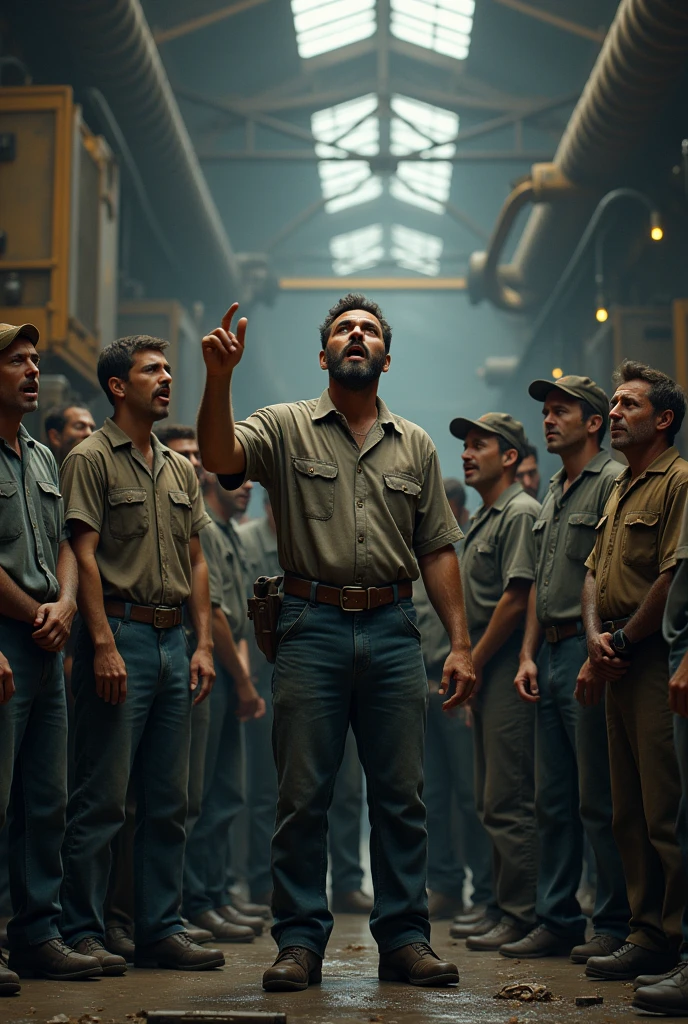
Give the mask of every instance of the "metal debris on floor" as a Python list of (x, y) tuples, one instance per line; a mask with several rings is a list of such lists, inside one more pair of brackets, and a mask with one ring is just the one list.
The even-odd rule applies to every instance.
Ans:
[(553, 1000), (553, 995), (545, 985), (536, 983), (526, 983), (522, 982), (504, 985), (494, 997), (498, 999), (513, 1000), (524, 1002), (549, 1002)]
[(603, 1004), (604, 1000), (603, 997), (598, 995), (587, 995), (585, 996), (579, 996), (575, 998), (575, 1005), (581, 1007)]

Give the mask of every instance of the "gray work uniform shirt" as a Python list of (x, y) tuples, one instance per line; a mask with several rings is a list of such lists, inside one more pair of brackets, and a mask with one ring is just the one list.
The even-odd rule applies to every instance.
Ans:
[(233, 636), (236, 642), (246, 637), (248, 624), (246, 593), (247, 566), (245, 552), (234, 521), (224, 521), (217, 517), (211, 508), (207, 506), (206, 510), (212, 521), (212, 526), (208, 528), (212, 533), (216, 553), (210, 555), (217, 564), (222, 587), (222, 598), (220, 605), (228, 619)]
[(564, 624), (581, 618), (581, 593), (587, 571), (585, 563), (595, 544), (596, 529), (621, 468), (607, 450), (598, 452), (564, 493), (566, 474), (563, 466), (552, 478), (540, 514), (533, 527), (537, 554), (536, 605), (538, 621), (544, 626)]
[(33, 439), (22, 425), (18, 434), (22, 458), (4, 439), (0, 439), (0, 565), (22, 590), (40, 603), (58, 600), (60, 589), (56, 574), (59, 544), (67, 538), (57, 465), (53, 456), (47, 448)]
[[(236, 435), (246, 452), (246, 478), (259, 481), (268, 491), (277, 526), (279, 562), (287, 572), (335, 586), (379, 586), (420, 576), (417, 558), (459, 540), (462, 536), (445, 495), (439, 463), (432, 441), (422, 428), (389, 412), (382, 400), (377, 398), (378, 416), (360, 449), (349, 430), (345, 417), (337, 410), (326, 390), (318, 399), (264, 408), (236, 426)], [(242, 476), (219, 477), (230, 490), (239, 486)]]
[(535, 576), (535, 546), (532, 529), (540, 511), (540, 504), (525, 492), (519, 482), (515, 482), (507, 488), (490, 507), (482, 506), (474, 515), (459, 552), (464, 589), (468, 629), (473, 634), (486, 628), (495, 608), (509, 584), (514, 579), (533, 580)]
[(276, 534), (270, 529), (267, 519), (263, 518), (252, 520), (237, 525), (237, 532), (243, 545), (247, 561), (247, 596), (253, 596), (253, 584), (260, 575), (271, 576), (281, 575), (282, 571), (279, 565)]

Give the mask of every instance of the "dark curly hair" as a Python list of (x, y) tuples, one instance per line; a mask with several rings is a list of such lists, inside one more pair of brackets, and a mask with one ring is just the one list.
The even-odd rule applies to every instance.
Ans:
[(337, 303), (331, 307), (326, 318), (319, 328), (322, 348), (326, 347), (333, 323), (344, 313), (355, 310), (362, 310), (376, 317), (380, 324), (382, 329), (385, 351), (389, 353), (392, 337), (392, 329), (383, 314), (378, 304), (359, 293), (350, 293), (339, 299)]

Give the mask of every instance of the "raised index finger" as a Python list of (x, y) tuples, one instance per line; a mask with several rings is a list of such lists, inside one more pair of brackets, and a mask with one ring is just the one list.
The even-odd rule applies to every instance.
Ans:
[(239, 303), (235, 301), (229, 308), (223, 317), (221, 323), (222, 327), (229, 333), (231, 330), (232, 319), (239, 307)]

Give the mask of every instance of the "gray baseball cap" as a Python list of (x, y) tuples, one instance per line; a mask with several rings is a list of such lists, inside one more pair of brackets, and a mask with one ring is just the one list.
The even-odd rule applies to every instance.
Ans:
[(594, 410), (602, 416), (605, 424), (608, 420), (610, 402), (606, 392), (589, 377), (574, 375), (567, 375), (555, 380), (536, 379), (530, 384), (528, 390), (531, 397), (538, 401), (544, 401), (551, 391), (557, 389), (577, 399), (587, 401)]
[(474, 428), (501, 436), (518, 451), (521, 456), (525, 456), (528, 443), (522, 423), (506, 413), (498, 412), (491, 412), (485, 414), (476, 420), (460, 417), (454, 419), (450, 424), (450, 432), (459, 439), (465, 439), (470, 430)]

